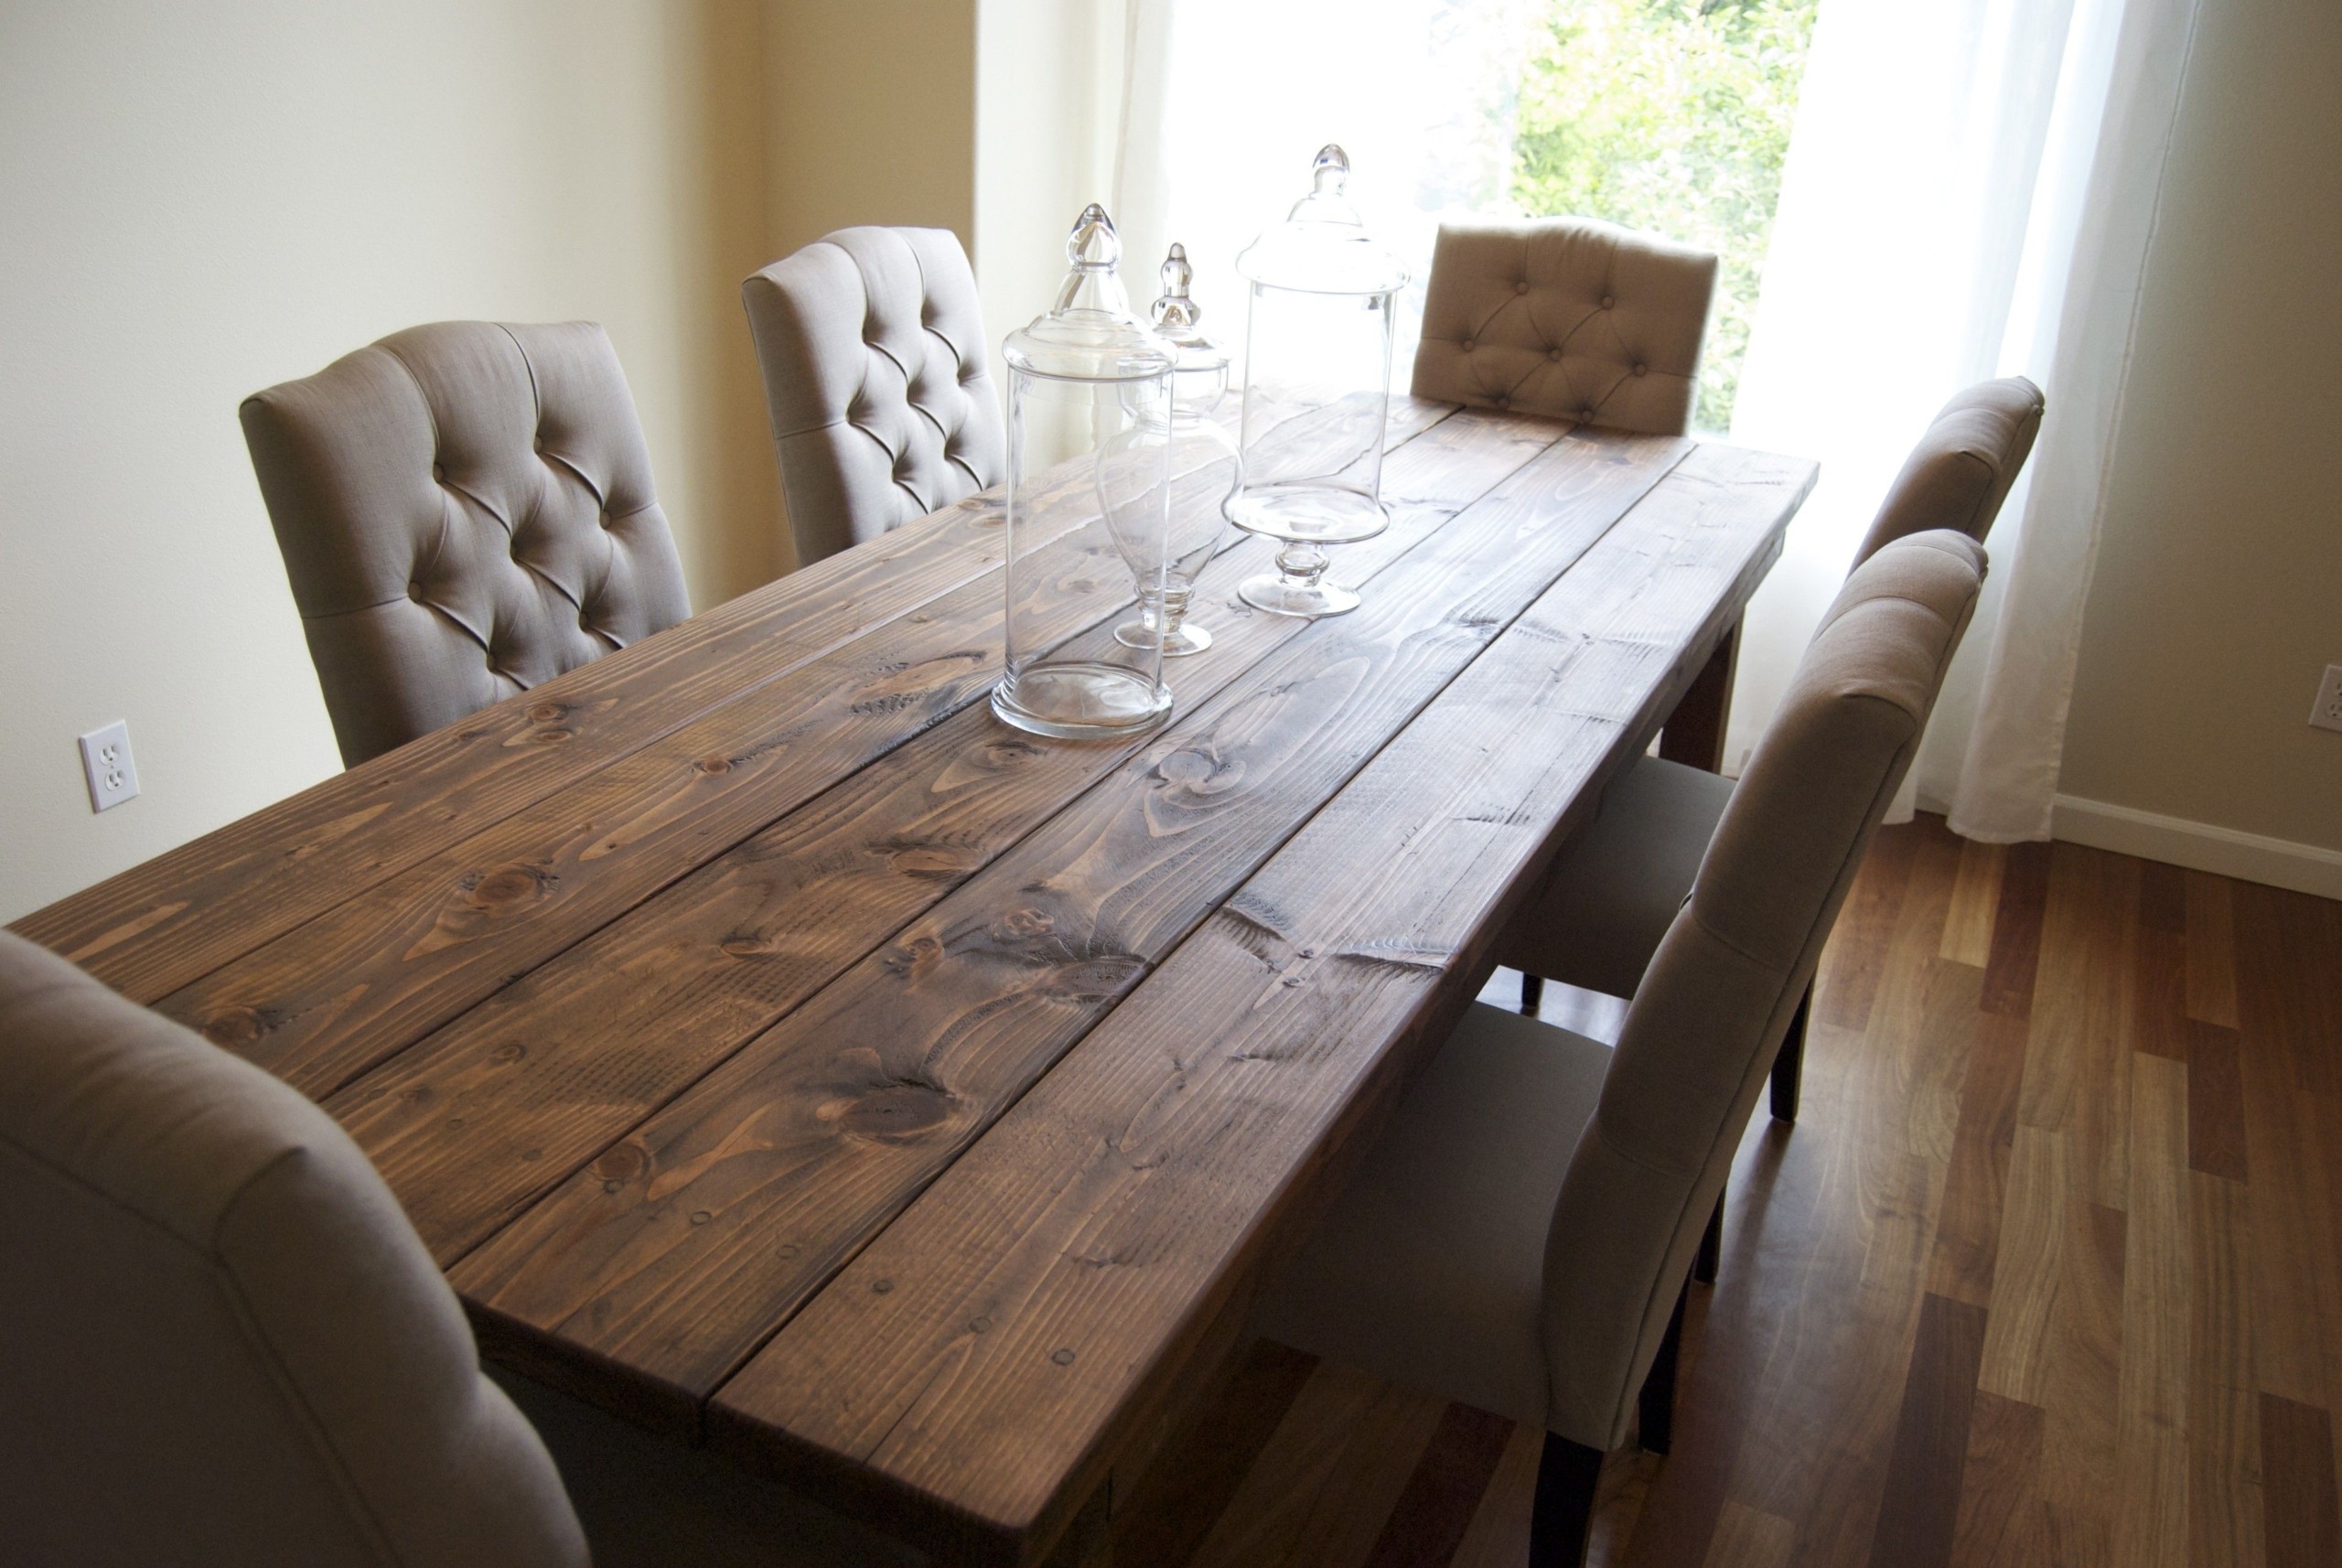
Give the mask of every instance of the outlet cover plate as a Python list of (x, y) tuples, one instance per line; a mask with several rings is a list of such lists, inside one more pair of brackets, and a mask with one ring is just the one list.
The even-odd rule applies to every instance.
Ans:
[(2318, 696), (2309, 721), (2311, 726), (2342, 732), (2342, 663), (2326, 667)]
[(135, 797), (140, 792), (125, 721), (118, 720), (80, 736), (79, 742), (92, 812), (102, 812)]

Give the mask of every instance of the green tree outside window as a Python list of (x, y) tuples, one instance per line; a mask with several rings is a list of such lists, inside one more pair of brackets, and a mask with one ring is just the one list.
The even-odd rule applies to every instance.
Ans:
[(1512, 197), (1525, 214), (1588, 216), (1657, 232), (1713, 250), (1720, 256), (1719, 281), (1693, 422), (1703, 430), (1729, 428), (1818, 0), (1548, 0), (1533, 28), (1516, 109)]

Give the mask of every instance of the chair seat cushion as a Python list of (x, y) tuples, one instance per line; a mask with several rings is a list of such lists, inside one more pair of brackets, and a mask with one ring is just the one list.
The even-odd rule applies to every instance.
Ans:
[(1702, 860), (1734, 788), (1732, 780), (1704, 770), (1644, 755), (1619, 774), (1605, 792), (1597, 817), (1566, 843), (1547, 884), (1517, 918), (1501, 942), (1498, 962), (1532, 975), (1623, 998), (1632, 998), (1650, 959), (1693, 885)]
[(1565, 1170), (1597, 1101), (1612, 1054), (1605, 1045), (1518, 1015), (1476, 1004), (1402, 1101), (1396, 1117), (1310, 1239), (1265, 1283), (1252, 1326), (1279, 1342), (1527, 1423), (1544, 1424), (1548, 1385), (1540, 1322), (1548, 1231)]

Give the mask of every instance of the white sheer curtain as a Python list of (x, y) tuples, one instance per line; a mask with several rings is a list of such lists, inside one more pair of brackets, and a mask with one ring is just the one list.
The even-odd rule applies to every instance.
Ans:
[[(1356, 171), (1348, 190), (1377, 233), (1415, 263), (1417, 303), (1439, 220), (1454, 214), (1504, 211), (1511, 158), (1512, 106), (1534, 0), (1118, 0), (1122, 111), (1112, 124), (1114, 217), (1125, 239), (1124, 279), (1141, 306), (1155, 295), (1155, 270), (1170, 241), (1187, 247), (1209, 328), (1233, 349), (1242, 338), (1244, 292), (1233, 270), (1234, 255), (1307, 190), (1313, 156), (1328, 141), (1343, 145)], [(1413, 353), (1412, 336), (1394, 360), (1394, 381), (1403, 391)], [(1419, 312), (1402, 312), (1402, 333)]]
[[(1959, 832), (1993, 842), (2046, 837), (2143, 264), (2199, 0), (1822, 0), (1732, 433), (1736, 442), (1819, 457), (1824, 477), (1748, 618), (1733, 716), (1733, 758), (1760, 732), (1889, 479), (1934, 411), (1957, 389), (1996, 374), (2026, 373), (2046, 388), (2049, 411), (2025, 481), (2009, 499), (1992, 540), (1993, 575), (1904, 800), (1948, 808)], [(1166, 242), (1187, 243), (1210, 324), (1233, 348), (1243, 326), (1233, 254), (1296, 197), (1317, 145), (1343, 142), (1358, 171), (1352, 192), (1381, 234), (1424, 265), (1443, 216), (1507, 211), (1513, 105), (1528, 28), (1547, 0), (1100, 0), (1112, 7), (1118, 113), (1102, 127), (1133, 298), (1144, 302)]]
[(2049, 411), (2025, 482), (2010, 498), (1991, 542), (1993, 575), (1905, 799), (1948, 807), (1956, 831), (1995, 843), (2047, 837), (2112, 440), (2129, 366), (2135, 304), (2199, 0), (1823, 0), (1732, 433), (1740, 443), (1819, 456), (1824, 476), (1748, 619), (1734, 714), (1735, 755), (1761, 729), (1888, 480), (1936, 406), (1961, 386), (1996, 374), (2026, 373), (2045, 387)]

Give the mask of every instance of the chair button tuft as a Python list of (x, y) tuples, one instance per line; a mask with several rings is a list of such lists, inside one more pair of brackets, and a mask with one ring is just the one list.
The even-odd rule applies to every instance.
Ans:
[(1562, 349), (1557, 346), (1549, 350), (1548, 357), (1551, 361), (1559, 362), (1563, 357)]
[(446, 473), (444, 466), (440, 463), (435, 461), (431, 467), (431, 473), (434, 480), (442, 484), (446, 483)]
[(1474, 339), (1467, 338), (1460, 340), (1459, 347), (1462, 351), (1468, 353), (1474, 350), (1476, 346)]
[(1602, 301), (1602, 308), (1607, 310), (1615, 307), (1615, 296), (1606, 295)]
[(1589, 405), (1581, 412), (1580, 418), (1582, 422), (1590, 423), (1594, 421), (1596, 416), (1597, 411), (1594, 406)]
[(1633, 368), (1633, 374), (1638, 377), (1647, 375), (1649, 367), (1644, 363), (1637, 363)]
[(1525, 295), (1529, 290), (1530, 285), (1526, 280), (1518, 280), (1515, 285), (1515, 295)]
[(1494, 401), (1496, 407), (1500, 410), (1509, 409), (1509, 396), (1499, 394)]

